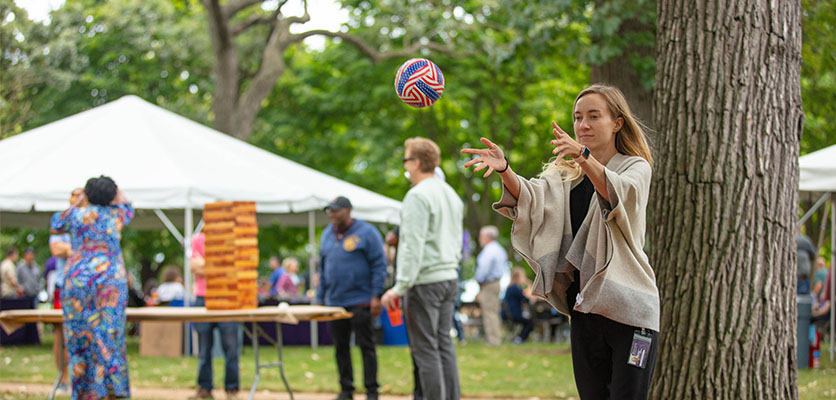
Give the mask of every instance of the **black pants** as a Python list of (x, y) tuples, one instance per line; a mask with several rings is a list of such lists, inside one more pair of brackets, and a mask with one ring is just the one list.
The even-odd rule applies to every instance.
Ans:
[(341, 391), (347, 393), (354, 393), (352, 364), (350, 346), (351, 333), (354, 332), (356, 345), (360, 347), (363, 361), (364, 382), (367, 393), (378, 393), (377, 370), (377, 362), (372, 319), (369, 306), (353, 306), (344, 308), (353, 314), (352, 318), (348, 319), (335, 320), (330, 322), (331, 332), (335, 347), (335, 353), (340, 381)]
[(533, 329), (533, 320), (528, 318), (520, 317), (512, 317), (511, 319), (516, 325), (518, 324), (522, 326), (522, 330), (518, 336), (522, 341), (526, 341), (528, 337)]
[(647, 330), (651, 335), (652, 342), (645, 368), (627, 364), (632, 345), (634, 334), (639, 328), (629, 326), (596, 314), (588, 314), (572, 311), (571, 316), (571, 346), (574, 374), (579, 394), (582, 400), (599, 399), (647, 399), (658, 350), (658, 332)]

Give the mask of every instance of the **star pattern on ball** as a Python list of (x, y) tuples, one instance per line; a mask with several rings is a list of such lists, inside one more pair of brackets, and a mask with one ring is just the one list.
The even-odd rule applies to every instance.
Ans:
[(441, 96), (444, 90), (444, 80), (442, 72), (434, 63), (427, 59), (419, 58), (415, 58), (407, 61), (400, 67), (396, 75), (394, 84), (396, 92), (402, 101), (411, 106), (418, 108), (422, 108), (430, 106), (436, 102)]

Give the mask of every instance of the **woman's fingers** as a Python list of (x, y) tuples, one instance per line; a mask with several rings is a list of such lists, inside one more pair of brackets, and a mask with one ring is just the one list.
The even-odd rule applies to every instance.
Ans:
[(485, 150), (486, 149), (467, 148), (460, 150), (461, 153), (472, 154), (482, 154)]
[(484, 137), (483, 136), (480, 140), (482, 143), (490, 149), (493, 149), (499, 147), (492, 142), (488, 139)]
[(480, 163), (484, 162), (483, 161), (482, 157), (478, 157), (471, 160), (464, 164), (464, 168), (468, 168), (473, 165)]
[(563, 136), (568, 136), (565, 131), (560, 128), (558, 124), (554, 121), (552, 121), (553, 129), (553, 134), (554, 134), (556, 138), (560, 139), (562, 135)]

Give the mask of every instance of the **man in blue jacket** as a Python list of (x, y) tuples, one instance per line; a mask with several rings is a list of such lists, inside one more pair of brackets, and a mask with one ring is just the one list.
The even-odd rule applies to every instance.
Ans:
[(339, 196), (326, 207), (331, 222), (322, 233), (320, 255), (321, 274), (317, 296), (320, 304), (343, 307), (353, 314), (353, 318), (331, 321), (330, 326), (334, 343), (341, 390), (338, 400), (353, 399), (354, 388), (350, 344), (351, 332), (355, 333), (355, 342), (361, 348), (364, 370), (364, 382), (368, 399), (378, 400), (377, 363), (372, 320), (380, 315), (382, 309), (380, 297), (383, 293), (386, 274), (386, 262), (381, 234), (376, 228), (364, 221), (351, 218), (352, 205), (347, 198)]

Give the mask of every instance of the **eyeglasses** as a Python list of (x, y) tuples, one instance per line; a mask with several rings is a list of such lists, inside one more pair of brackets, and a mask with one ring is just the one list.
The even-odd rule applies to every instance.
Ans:
[(405, 157), (402, 159), (403, 163), (407, 163), (406, 162), (411, 160), (415, 160), (417, 158), (411, 157)]

